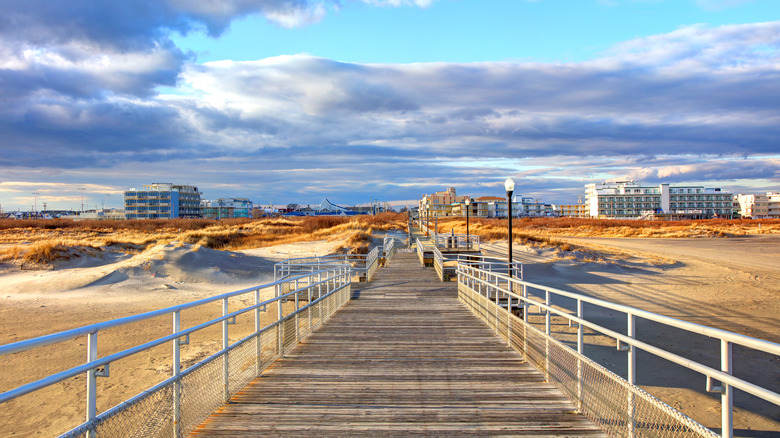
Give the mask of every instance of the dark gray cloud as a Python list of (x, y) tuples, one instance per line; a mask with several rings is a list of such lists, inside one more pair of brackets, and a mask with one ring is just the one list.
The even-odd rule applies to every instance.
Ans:
[(322, 3), (305, 0), (221, 0), (217, 2), (210, 0), (135, 0), (113, 1), (71, 0), (66, 2), (55, 0), (3, 1), (3, 13), (0, 17), (0, 33), (5, 39), (26, 45), (42, 47), (53, 46), (69, 46), (73, 43), (88, 44), (121, 52), (130, 52), (153, 48), (160, 40), (164, 40), (171, 31), (185, 33), (205, 28), (212, 37), (221, 35), (233, 19), (252, 14), (262, 14), (270, 20), (286, 25), (305, 24), (321, 17)]
[[(520, 192), (552, 202), (575, 202), (585, 183), (625, 174), (651, 183), (703, 181), (744, 186), (749, 179), (777, 185), (780, 180), (780, 69), (780, 22), (712, 28), (697, 26), (621, 44), (601, 58), (582, 63), (558, 64), (491, 62), (468, 64), (435, 63), (403, 65), (355, 64), (302, 55), (284, 56), (249, 62), (222, 61), (200, 65), (188, 61), (160, 30), (204, 26), (217, 33), (234, 17), (255, 12), (297, 15), (314, 7), (308, 2), (234, 2), (224, 11), (209, 13), (210, 2), (179, 4), (171, 1), (155, 6), (133, 1), (124, 7), (147, 5), (134, 13), (144, 31), (125, 29), (101, 36), (100, 29), (66, 38), (67, 14), (62, 29), (52, 28), (46, 40), (58, 43), (29, 52), (0, 48), (7, 55), (0, 71), (0, 170), (14, 178), (39, 171), (103, 174), (102, 169), (115, 169), (116, 185), (135, 186), (164, 178), (215, 189), (214, 196), (254, 196), (267, 199), (335, 196), (353, 203), (370, 192), (407, 200), (451, 184), (481, 194), (501, 194), (501, 182), (508, 174), (518, 177)], [(42, 44), (30, 36), (12, 36), (8, 27), (0, 29), (0, 38), (27, 38), (25, 44)], [(178, 85), (174, 93), (158, 95), (154, 90), (159, 84)], [(105, 52), (92, 52), (88, 44), (100, 45)]]

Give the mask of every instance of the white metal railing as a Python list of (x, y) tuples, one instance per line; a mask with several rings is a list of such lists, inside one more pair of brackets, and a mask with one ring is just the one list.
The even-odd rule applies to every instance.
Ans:
[(435, 229), (429, 229), (426, 224), (426, 221), (422, 220), (418, 220), (418, 227), (421, 231), (421, 232), (425, 234), (427, 238), (431, 239), (431, 241), (435, 242), (436, 240), (436, 233)]
[(366, 254), (339, 254), (322, 256), (295, 258), (285, 260), (276, 264), (274, 268), (274, 278), (277, 280), (293, 275), (297, 275), (301, 273), (311, 272), (336, 266), (347, 265), (352, 267), (353, 274), (365, 278), (366, 281), (370, 281), (378, 266), (379, 252), (379, 247), (375, 247)]
[(456, 234), (452, 233), (448, 234), (444, 233), (435, 234), (434, 241), (436, 246), (444, 250), (457, 250), (461, 251), (465, 250), (472, 251), (480, 251), (480, 240), (479, 236), (471, 234), (468, 235), (464, 234)]
[(458, 264), (464, 264), (491, 273), (504, 274), (519, 279), (523, 279), (523, 263), (514, 261), (510, 264), (508, 260), (498, 257), (480, 255), (458, 254), (457, 259)]
[(432, 242), (431, 242), (426, 239), (422, 240), (418, 237), (416, 240), (416, 248), (417, 252), (421, 265), (425, 266), (425, 257), (426, 253), (433, 253), (435, 247)]
[(385, 235), (383, 241), (382, 252), (382, 256), (385, 261), (385, 265), (389, 264), (396, 252), (397, 252), (403, 248), (403, 243), (399, 238), (388, 235)]
[[(512, 346), (528, 357), (539, 351), (537, 359), (532, 361), (549, 380), (555, 382), (587, 416), (605, 429), (614, 428), (613, 434), (621, 436), (641, 435), (637, 429), (650, 427), (651, 421), (643, 418), (649, 414), (659, 419), (665, 415), (659, 412), (671, 410), (678, 421), (686, 423), (685, 416), (634, 386), (637, 379), (636, 354), (640, 350), (702, 374), (707, 392), (721, 393), (721, 408), (722, 436), (733, 437), (733, 392), (736, 388), (780, 407), (780, 394), (759, 385), (733, 376), (732, 346), (737, 345), (780, 357), (780, 344), (688, 322), (650, 312), (532, 283), (500, 273), (488, 271), (467, 263), (460, 263), (457, 269), (461, 299), (469, 302), (475, 312), (498, 331)], [(584, 328), (615, 339), (619, 350), (627, 352), (627, 377), (621, 390), (626, 392), (624, 402), (614, 401), (617, 406), (604, 407), (587, 399), (584, 366), (600, 375), (608, 375), (623, 380), (610, 372), (602, 372), (601, 366), (583, 356)], [(637, 339), (636, 318), (720, 340), (721, 367), (716, 369)], [(586, 318), (583, 312), (583, 303), (626, 315), (626, 334), (617, 332)], [(551, 315), (562, 317), (577, 328), (576, 352), (551, 336)], [(537, 307), (544, 317), (544, 330), (538, 329), (528, 322), (530, 306)], [(510, 306), (513, 299), (523, 307), (523, 320), (505, 311), (502, 299)], [(684, 427), (692, 430), (694, 435), (713, 433), (694, 422)], [(619, 419), (605, 425), (605, 411), (622, 411)], [(574, 310), (561, 308), (559, 296), (574, 300)], [(636, 406), (640, 403), (655, 407), (645, 407), (651, 414), (639, 413)], [(558, 356), (567, 356), (567, 360), (556, 361), (551, 349), (559, 350)], [(615, 397), (601, 393), (599, 403)], [(560, 378), (555, 376), (553, 369), (559, 369)], [(555, 308), (550, 302), (558, 297)], [(532, 346), (534, 336), (539, 340)], [(678, 436), (676, 432), (667, 436)], [(716, 379), (721, 385), (714, 385)]]
[(516, 261), (509, 263), (508, 260), (495, 257), (485, 256), (477, 253), (471, 254), (464, 254), (459, 252), (449, 253), (443, 252), (437, 247), (433, 247), (434, 261), (434, 267), (441, 281), (445, 281), (456, 276), (458, 264), (466, 264), (493, 273), (499, 273), (521, 279), (523, 278), (523, 264)]
[[(103, 322), (27, 340), (0, 346), (0, 357), (38, 349), (86, 336), (86, 362), (25, 384), (0, 394), (0, 404), (16, 399), (80, 375), (87, 375), (86, 421), (63, 436), (181, 436), (185, 435), (279, 357), (294, 346), (350, 299), (351, 267), (343, 265), (307, 274), (292, 276), (270, 283), (159, 310)], [(172, 377), (100, 414), (96, 410), (98, 395), (97, 377), (110, 377), (109, 364), (167, 343), (172, 343)], [(97, 342), (101, 332), (166, 315), (172, 316), (173, 326), (171, 334), (136, 345), (103, 357), (98, 356)], [(181, 347), (190, 343), (190, 335), (220, 324), (222, 331), (221, 350), (185, 369), (181, 369)], [(181, 313), (208, 304), (222, 302), (222, 316), (187, 328), (181, 328)], [(238, 316), (254, 313), (254, 328), (249, 335), (229, 344), (229, 326), (235, 324)], [(277, 320), (261, 328), (260, 315), (271, 305), (276, 306)], [(228, 312), (228, 299), (235, 298), (243, 304), (243, 297), (253, 295), (254, 303), (234, 311)], [(273, 298), (261, 301), (261, 290), (272, 288), (275, 294)], [(294, 300), (295, 306), (285, 314), (281, 303)]]

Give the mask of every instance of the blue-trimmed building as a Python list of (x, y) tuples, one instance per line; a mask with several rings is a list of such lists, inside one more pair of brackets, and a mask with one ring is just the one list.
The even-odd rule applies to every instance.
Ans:
[(200, 193), (197, 187), (186, 185), (176, 185), (169, 183), (154, 183), (143, 186), (142, 190), (131, 189), (124, 193), (126, 219), (162, 219), (185, 218), (200, 218)]

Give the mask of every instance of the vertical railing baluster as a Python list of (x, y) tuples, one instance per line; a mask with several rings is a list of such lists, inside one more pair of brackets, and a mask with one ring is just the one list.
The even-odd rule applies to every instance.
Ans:
[[(722, 409), (721, 422), (721, 432), (723, 438), (729, 438), (733, 437), (733, 391), (728, 383), (721, 382), (722, 389), (721, 398)], [(729, 375), (733, 374), (732, 365), (732, 343), (726, 340), (721, 339), (721, 371)]]
[(297, 278), (295, 281), (295, 291), (294, 296), (295, 312), (294, 316), (295, 330), (295, 341), (296, 345), (300, 340), (299, 335), (299, 281)]
[[(634, 344), (629, 344), (627, 351), (627, 380), (630, 385), (636, 385), (636, 358)], [(635, 418), (634, 395), (633, 391), (629, 389), (627, 398), (628, 408), (628, 437), (635, 437)], [(629, 312), (627, 315), (627, 336), (633, 339), (635, 338), (635, 316)]]
[[(181, 434), (181, 380), (175, 380), (173, 384), (173, 437), (178, 438)], [(174, 377), (180, 375), (181, 365), (181, 358), (180, 354), (181, 346), (180, 339), (178, 337), (172, 340), (173, 356), (172, 365), (173, 369), (172, 374)], [(175, 311), (173, 314), (173, 334), (180, 332), (180, 311)]]
[[(87, 385), (86, 389), (87, 393), (86, 406), (86, 421), (88, 422), (94, 420), (96, 416), (96, 396), (97, 398), (96, 377), (97, 369), (94, 368), (87, 371)], [(97, 360), (97, 331), (88, 334), (87, 347), (87, 363)], [(90, 427), (87, 432), (87, 438), (92, 438), (96, 435), (93, 426)]]
[[(228, 328), (229, 324), (227, 319), (222, 320), (222, 347), (224, 352), (223, 355), (223, 373), (224, 395), (224, 401), (226, 404), (229, 400), (229, 357), (227, 350), (229, 346)], [(222, 316), (225, 317), (228, 313), (228, 298), (224, 298), (222, 305)]]
[[(260, 316), (260, 308), (256, 307), (254, 311), (255, 315), (255, 328), (254, 332), (256, 339), (256, 375), (258, 376), (261, 374), (262, 370), (261, 360), (262, 356), (262, 345), (260, 331), (261, 327)], [(255, 303), (256, 306), (260, 303), (260, 289), (257, 289), (254, 291)]]
[(545, 304), (547, 308), (545, 310), (545, 332), (547, 336), (545, 338), (545, 378), (549, 383), (550, 357), (550, 344), (549, 339), (551, 332), (551, 313), (549, 309), (550, 305), (550, 294), (549, 290), (545, 290)]
[[(578, 412), (582, 413), (583, 394), (582, 369), (582, 360), (581, 355), (584, 355), (584, 329), (582, 323), (578, 323), (577, 340), (577, 350), (580, 356), (577, 359), (577, 390)], [(577, 316), (579, 319), (583, 319), (583, 303), (581, 299), (577, 299)]]

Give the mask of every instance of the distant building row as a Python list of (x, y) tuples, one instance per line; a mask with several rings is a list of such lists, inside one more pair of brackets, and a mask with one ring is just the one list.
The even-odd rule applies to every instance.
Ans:
[[(449, 217), (466, 216), (467, 208), (469, 217), (480, 218), (508, 218), (508, 203), (505, 197), (485, 196), (473, 198), (469, 196), (457, 196), (455, 188), (451, 187), (446, 190), (429, 195), (425, 194), (419, 202), (418, 209), (420, 217)], [(531, 198), (514, 195), (512, 205), (512, 217), (539, 217), (555, 215), (555, 205), (542, 203)], [(469, 205), (465, 205), (468, 199)]]
[[(780, 193), (773, 192), (755, 195), (733, 195), (718, 188), (709, 188), (701, 186), (673, 186), (669, 184), (645, 185), (629, 180), (613, 180), (604, 182), (585, 185), (585, 203), (565, 205), (546, 204), (528, 197), (514, 196), (512, 202), (512, 217), (543, 217), (554, 216), (584, 218), (617, 218), (634, 219), (667, 218), (673, 219), (728, 218), (735, 216), (757, 218), (780, 218)], [(451, 187), (446, 190), (421, 197), (418, 207), (420, 217), (444, 217), (465, 216), (467, 207), (470, 218), (507, 218), (508, 207), (506, 198), (488, 196), (473, 198), (469, 196), (457, 196), (455, 189)], [(467, 199), (471, 205), (466, 206)]]
[(152, 183), (145, 186), (140, 190), (134, 188), (124, 192), (125, 215), (126, 219), (161, 219), (184, 218), (207, 218), (214, 219), (252, 217), (253, 203), (247, 198), (221, 198), (215, 201), (201, 200), (201, 193), (196, 186), (184, 185), (177, 185), (169, 183)]
[(336, 215), (347, 216), (359, 214), (370, 214), (386, 211), (387, 206), (374, 205), (365, 207), (343, 207), (332, 203), (326, 199), (318, 206), (313, 207), (301, 207), (295, 204), (291, 204), (286, 208), (272, 209), (268, 211), (255, 208), (251, 200), (244, 198), (220, 198), (215, 201), (201, 200), (201, 193), (197, 187), (188, 185), (177, 185), (169, 183), (154, 183), (143, 186), (140, 190), (134, 188), (124, 192), (125, 215), (126, 219), (153, 219), (198, 218), (216, 219), (261, 217), (266, 213), (271, 214), (275, 213), (295, 216)]

